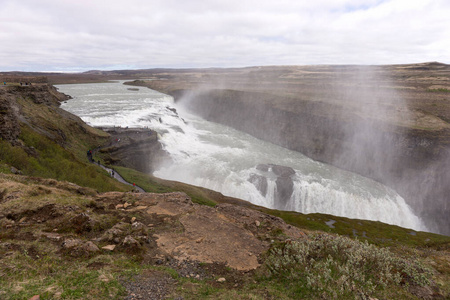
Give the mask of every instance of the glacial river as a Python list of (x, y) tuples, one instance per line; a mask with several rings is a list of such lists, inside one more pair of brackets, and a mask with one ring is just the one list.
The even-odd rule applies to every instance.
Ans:
[[(249, 135), (225, 126), (204, 120), (176, 104), (170, 96), (142, 87), (137, 90), (129, 90), (130, 86), (123, 85), (121, 81), (109, 83), (58, 85), (58, 90), (74, 98), (62, 104), (62, 108), (80, 117), (91, 126), (147, 127), (158, 132), (160, 141), (173, 160), (153, 173), (156, 177), (179, 181), (215, 190), (229, 196), (240, 198), (265, 207), (274, 208), (280, 206), (276, 202), (275, 195), (277, 191), (276, 176), (256, 167), (260, 164), (271, 164), (292, 167), (296, 172), (292, 176), (293, 190), (288, 203), (284, 208), (304, 213), (323, 213), (352, 218), (374, 220), (417, 230), (428, 231), (422, 222), (405, 202), (395, 191), (373, 180), (313, 160), (299, 153), (257, 139)], [(263, 193), (248, 179), (255, 175), (267, 178), (266, 192)]]

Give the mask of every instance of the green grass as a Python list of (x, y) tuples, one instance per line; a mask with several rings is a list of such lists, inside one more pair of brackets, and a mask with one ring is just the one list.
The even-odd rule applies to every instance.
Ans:
[(178, 182), (172, 181), (163, 180), (150, 175), (139, 172), (135, 170), (123, 167), (114, 166), (114, 168), (127, 182), (134, 183), (145, 190), (146, 192), (157, 193), (184, 192), (190, 197), (194, 203), (197, 203), (202, 205), (206, 205), (214, 207), (217, 203), (207, 193), (215, 193), (199, 187), (197, 187)]
[[(21, 106), (23, 114), (27, 116), (30, 120), (29, 124), (39, 132), (46, 132), (49, 136), (53, 136), (52, 140), (57, 142), (77, 157), (80, 161), (87, 161), (86, 154), (87, 150), (97, 147), (108, 140), (109, 134), (98, 129), (91, 127), (80, 121), (71, 119), (67, 117), (67, 113), (58, 108), (44, 105), (36, 104), (29, 98), (22, 98), (18, 97), (16, 100)], [(46, 135), (42, 133), (41, 135)]]
[[(261, 211), (281, 218), (286, 222), (297, 227), (312, 230), (333, 233), (363, 240), (366, 240), (372, 244), (385, 247), (396, 247), (400, 245), (412, 247), (416, 247), (440, 249), (450, 249), (450, 237), (426, 232), (418, 232), (411, 229), (404, 228), (375, 221), (361, 220), (323, 214), (303, 214), (296, 212), (292, 212), (273, 210), (264, 208), (260, 208)], [(332, 220), (337, 221), (332, 225), (336, 228), (330, 228), (325, 222)]]
[(20, 139), (27, 145), (27, 149), (31, 149), (28, 154), (24, 147), (14, 146), (5, 141), (0, 141), (0, 163), (10, 165), (18, 169), (25, 175), (57, 179), (72, 182), (82, 186), (90, 187), (102, 192), (112, 190), (127, 191), (129, 188), (110, 178), (106, 171), (97, 166), (82, 161), (73, 154), (56, 143), (32, 130), (28, 126), (24, 125), (21, 129)]
[[(8, 261), (8, 268), (1, 268), (0, 285), (0, 291), (3, 291), (2, 299), (28, 299), (35, 295), (40, 295), (40, 299), (53, 299), (57, 298), (66, 299), (114, 299), (126, 295), (124, 287), (119, 283), (119, 278), (125, 274), (120, 269), (119, 262), (129, 265), (129, 259), (120, 255), (113, 256), (109, 255), (103, 255), (95, 257), (94, 261), (104, 261), (112, 266), (98, 270), (92, 269), (87, 266), (93, 261), (89, 260), (73, 260), (55, 256), (51, 253), (45, 254), (38, 258), (30, 257), (24, 250), (21, 254), (16, 252)], [(135, 269), (127, 268), (127, 273), (132, 270), (136, 273)], [(39, 249), (39, 251), (45, 251), (49, 249)]]
[[(10, 166), (6, 164), (1, 162), (1, 159), (0, 161), (0, 173), (11, 174), (11, 168)], [(2, 141), (0, 141), (0, 147), (2, 150)]]

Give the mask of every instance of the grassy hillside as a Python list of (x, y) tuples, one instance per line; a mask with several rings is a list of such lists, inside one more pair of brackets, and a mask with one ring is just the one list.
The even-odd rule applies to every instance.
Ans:
[[(114, 180), (100, 167), (88, 162), (85, 152), (107, 142), (108, 135), (85, 124), (79, 119), (61, 110), (46, 88), (29, 89), (21, 88), (0, 93), (1, 107), (0, 116), (5, 127), (18, 125), (17, 134), (1, 136), (0, 145), (0, 299), (28, 299), (34, 295), (40, 295), (41, 299), (120, 299), (138, 297), (153, 299), (163, 298), (204, 299), (356, 299), (395, 299), (444, 298), (450, 296), (450, 237), (415, 231), (381, 223), (319, 214), (304, 214), (271, 210), (206, 189), (164, 180), (123, 167), (114, 167), (127, 181), (134, 182), (152, 194), (131, 193), (129, 187)], [(257, 256), (258, 268), (244, 271), (230, 267), (226, 260), (242, 254), (243, 247), (214, 262), (190, 259), (178, 260), (181, 255), (191, 253), (201, 255), (201, 251), (166, 251), (161, 236), (174, 237), (165, 242), (181, 246), (189, 242), (192, 247), (216, 247), (213, 242), (191, 234), (200, 227), (214, 234), (224, 228), (232, 228), (222, 238), (229, 238), (232, 245), (240, 238), (257, 244), (261, 252), (245, 254), (248, 259)], [(203, 225), (189, 227), (187, 220), (215, 222), (216, 227)]]
[(66, 112), (59, 108), (58, 100), (54, 96), (55, 91), (51, 88), (46, 86), (35, 87), (7, 87), (0, 96), (3, 103), (7, 103), (6, 108), (3, 113), (4, 119), (16, 121), (11, 126), (20, 128), (19, 133), (14, 139), (0, 139), (0, 163), (4, 165), (3, 171), (11, 172), (11, 167), (21, 174), (69, 181), (84, 186), (93, 188), (99, 191), (118, 190), (124, 191), (129, 190), (127, 186), (120, 184), (111, 178), (103, 169), (88, 162), (86, 154), (88, 149), (92, 149), (108, 140), (109, 135), (101, 131), (88, 126), (77, 117)]

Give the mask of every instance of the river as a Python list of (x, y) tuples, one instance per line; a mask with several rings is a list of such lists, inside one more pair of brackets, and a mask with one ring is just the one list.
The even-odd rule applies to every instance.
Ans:
[[(173, 162), (160, 168), (153, 174), (160, 178), (179, 181), (215, 190), (229, 196), (240, 198), (265, 207), (297, 211), (303, 213), (322, 213), (359, 219), (374, 220), (422, 231), (427, 231), (421, 220), (395, 191), (373, 180), (313, 160), (299, 153), (257, 139), (249, 135), (225, 126), (204, 120), (174, 103), (172, 97), (147, 88), (132, 88), (118, 81), (106, 83), (61, 85), (56, 86), (60, 92), (70, 95), (74, 98), (62, 104), (62, 108), (80, 117), (91, 126), (147, 127), (156, 131), (164, 148), (171, 156)], [(276, 181), (280, 179), (271, 170), (272, 165), (291, 167), (296, 172), (282, 179), (292, 191), (288, 196), (287, 203), (279, 204), (276, 196), (281, 186)], [(261, 189), (261, 177), (265, 181)]]

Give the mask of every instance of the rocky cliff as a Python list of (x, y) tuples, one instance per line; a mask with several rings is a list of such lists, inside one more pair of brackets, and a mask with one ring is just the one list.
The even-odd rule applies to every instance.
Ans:
[(13, 96), (4, 89), (0, 89), (0, 138), (10, 142), (15, 142), (20, 133), (20, 128), (18, 118), (18, 106)]
[(148, 129), (136, 128), (104, 128), (103, 130), (107, 132), (111, 135), (110, 141), (100, 149), (98, 150), (106, 164), (126, 167), (134, 169), (144, 173), (151, 174), (164, 160), (169, 159), (167, 153), (163, 150), (161, 145), (158, 141), (157, 132)]
[(46, 136), (63, 143), (66, 138), (64, 133), (58, 128), (53, 128), (49, 126), (49, 122), (40, 122), (40, 120), (45, 121), (44, 113), (49, 110), (55, 112), (62, 117), (77, 121), (81, 124), (80, 119), (59, 109), (60, 102), (69, 99), (69, 96), (59, 93), (54, 86), (44, 84), (37, 84), (25, 86), (13, 85), (0, 87), (0, 111), (1, 115), (0, 122), (0, 138), (16, 144), (20, 133), (20, 125), (21, 123), (33, 126), (33, 128)]
[[(424, 217), (429, 227), (446, 234), (450, 234), (450, 228), (445, 216), (450, 214), (449, 200), (450, 188), (445, 182), (450, 182), (450, 159), (450, 149), (447, 144), (450, 139), (450, 130), (430, 131), (390, 125), (371, 120), (367, 121), (358, 116), (344, 117), (330, 117), (319, 113), (330, 110), (328, 104), (303, 102), (304, 109), (297, 113), (272, 106), (275, 96), (252, 92), (229, 90), (185, 91), (173, 93), (177, 101), (186, 101), (186, 106), (208, 120), (221, 123), (230, 126), (259, 138), (302, 153), (316, 160), (332, 164), (338, 167), (352, 171), (381, 182), (397, 190), (420, 215)], [(370, 129), (371, 133), (353, 131), (353, 126)]]

